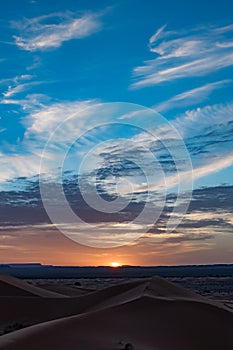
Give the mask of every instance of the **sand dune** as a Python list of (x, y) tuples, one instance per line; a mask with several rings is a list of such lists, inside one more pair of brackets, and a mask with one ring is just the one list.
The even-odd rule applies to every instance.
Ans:
[[(58, 299), (32, 298), (54, 303), (53, 308), (56, 304), (61, 314), (65, 312), (73, 305), (74, 316), (65, 317), (55, 320), (38, 324), (0, 337), (0, 349), (13, 350), (49, 349), (65, 350), (69, 349), (92, 350), (105, 350), (124, 349), (127, 342), (133, 344), (133, 349), (144, 350), (177, 350), (213, 350), (218, 349), (233, 350), (233, 313), (224, 308), (221, 304), (214, 304), (195, 294), (160, 278), (152, 278), (122, 284), (76, 298), (62, 298)], [(21, 309), (27, 308), (26, 302), (29, 298), (17, 298), (21, 300)]]
[(39, 283), (41, 284), (38, 284), (38, 287), (43, 289), (58, 293), (58, 294), (67, 295), (65, 296), (75, 297), (87, 294), (88, 293), (93, 292), (93, 289), (82, 288), (77, 286), (68, 285), (64, 285), (54, 284), (55, 285), (50, 284), (42, 283), (44, 284)]
[(31, 285), (26, 282), (14, 277), (2, 274), (0, 274), (0, 296), (29, 296), (50, 297), (60, 297), (64, 295), (61, 295), (61, 294), (46, 290), (36, 287)]
[[(86, 290), (89, 294), (78, 297), (62, 298), (64, 297), (56, 298), (36, 298), (33, 296), (23, 296), (23, 298), (18, 295), (0, 297), (0, 335), (4, 330), (5, 328), (11, 325), (13, 321), (26, 326), (68, 316), (75, 315), (104, 307), (104, 304), (113, 305), (117, 302), (118, 297), (120, 303), (124, 300), (130, 300), (127, 295), (127, 293), (135, 294), (134, 288), (141, 286), (143, 290), (145, 284), (144, 280), (139, 280), (139, 281), (122, 284), (111, 287), (92, 293), (90, 291)], [(15, 279), (13, 280), (22, 286), (23, 281)], [(57, 288), (63, 289), (63, 285)], [(80, 290), (76, 287), (78, 291)]]

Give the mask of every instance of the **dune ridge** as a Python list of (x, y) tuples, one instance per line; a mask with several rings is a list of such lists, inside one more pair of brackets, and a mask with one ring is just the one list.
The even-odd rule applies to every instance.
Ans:
[[(233, 313), (219, 303), (212, 302), (192, 292), (175, 285), (159, 277), (153, 277), (125, 283), (110, 287), (75, 298), (46, 298), (47, 303), (52, 302), (60, 309), (60, 317), (25, 328), (0, 337), (0, 349), (11, 350), (29, 350), (49, 349), (64, 350), (76, 348), (82, 350), (105, 350), (124, 349), (125, 343), (131, 343), (136, 350), (188, 350), (213, 350), (221, 348), (225, 350), (233, 350)], [(67, 310), (73, 306), (73, 315), (64, 317)], [(19, 298), (22, 303), (22, 308), (27, 306), (22, 302), (28, 298)], [(46, 300), (41, 297), (35, 299)]]
[(62, 294), (47, 290), (39, 288), (29, 284), (26, 282), (14, 277), (8, 275), (0, 274), (0, 296), (27, 296), (48, 297), (65, 297)]

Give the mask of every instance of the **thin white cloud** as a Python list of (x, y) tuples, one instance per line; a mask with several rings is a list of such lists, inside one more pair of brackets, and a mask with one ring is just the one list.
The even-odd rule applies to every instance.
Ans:
[(12, 103), (19, 104), (30, 113), (24, 118), (24, 122), (26, 129), (24, 139), (11, 148), (11, 153), (0, 154), (0, 168), (1, 166), (0, 182), (4, 182), (8, 180), (16, 178), (20, 176), (31, 177), (39, 174), (41, 156), (44, 148), (50, 136), (55, 130), (58, 125), (67, 119), (71, 118), (77, 114), (78, 118), (74, 118), (73, 122), (65, 123), (63, 128), (63, 132), (58, 133), (56, 146), (55, 143), (50, 155), (48, 151), (46, 156), (49, 157), (48, 164), (49, 169), (53, 168), (55, 158), (59, 158), (60, 154), (60, 148), (66, 145), (66, 143), (70, 141), (70, 137), (78, 133), (83, 124), (88, 123), (86, 116), (89, 114), (88, 109), (85, 113), (85, 109), (96, 104), (97, 102), (92, 100), (57, 103), (46, 105), (39, 101), (41, 99), (46, 101), (45, 96), (37, 95), (31, 95), (28, 99), (20, 100), (6, 100), (2, 103)]
[[(193, 171), (187, 171), (178, 162), (180, 150), (177, 148), (176, 135), (171, 133), (171, 126), (168, 124), (162, 125), (156, 129), (156, 136), (161, 142), (170, 146), (174, 151), (171, 158), (176, 161), (176, 166), (179, 171), (174, 174), (166, 176), (166, 185), (167, 189), (171, 189), (181, 183), (189, 182), (192, 177), (196, 180), (203, 178), (227, 168), (233, 165), (232, 140), (230, 133), (231, 128), (229, 122), (233, 122), (233, 102), (226, 104), (218, 104), (188, 111), (174, 120), (170, 122), (186, 141), (193, 163)], [(155, 148), (154, 139), (146, 133), (142, 133), (132, 138), (136, 145), (129, 147), (126, 142), (116, 142), (103, 151), (98, 149), (98, 155), (110, 153), (112, 160), (129, 159), (133, 153), (136, 158), (142, 160), (142, 167), (146, 165), (152, 167), (156, 173), (156, 180), (150, 189), (158, 190), (164, 188), (164, 180), (159, 178), (159, 173), (155, 171), (156, 165), (146, 160), (146, 151)], [(148, 184), (140, 184), (133, 184), (134, 193), (146, 192)], [(155, 155), (158, 159), (163, 154), (163, 151), (158, 146)], [(122, 190), (121, 195), (127, 194), (129, 187)], [(204, 151), (202, 154), (195, 155), (197, 149)], [(136, 116), (128, 113), (127, 118)], [(133, 179), (137, 178), (135, 173)], [(119, 118), (124, 119), (125, 115)], [(128, 172), (125, 172), (126, 177)]]
[[(26, 128), (24, 139), (15, 146), (15, 155), (6, 154), (0, 157), (1, 175), (1, 182), (11, 179), (18, 176), (30, 176), (38, 174), (41, 154), (48, 139), (56, 129), (58, 125), (65, 121), (62, 127), (55, 137), (55, 142), (47, 153), (48, 159), (48, 169), (55, 168), (57, 159), (60, 159), (61, 148), (70, 145), (70, 139), (77, 136), (91, 127), (90, 120), (95, 124), (95, 111), (93, 107), (90, 111), (88, 107), (94, 106), (99, 103), (94, 100), (89, 100), (85, 101), (81, 101), (46, 104), (38, 104), (30, 107), (27, 115), (24, 119), (24, 124)], [(208, 106), (189, 111), (177, 118), (172, 122), (182, 136), (189, 142), (191, 142), (191, 153), (196, 146), (200, 146), (200, 140), (195, 136), (202, 135), (202, 148), (207, 143), (211, 143), (216, 141), (216, 135), (211, 136), (211, 130), (218, 130), (218, 125), (232, 120), (233, 112), (233, 102), (226, 105), (218, 105)], [(103, 154), (109, 152), (112, 160), (129, 159), (134, 155), (135, 159), (139, 159), (142, 164), (146, 163), (151, 164), (147, 161), (145, 150), (155, 149), (156, 157), (161, 155), (159, 149), (156, 151), (156, 146), (153, 142), (150, 135), (146, 133), (142, 133), (132, 138), (135, 144), (115, 140), (108, 149), (105, 147), (104, 152), (100, 149), (96, 150), (98, 159), (103, 162)], [(232, 164), (232, 155), (229, 155), (229, 144), (220, 142), (215, 144), (213, 152), (204, 154), (198, 156), (198, 164), (194, 164), (194, 172), (195, 178), (203, 177), (225, 168)], [(174, 146), (174, 153), (180, 152), (176, 148), (176, 138), (171, 135), (166, 128), (163, 124), (157, 133), (158, 139), (162, 142), (168, 142), (170, 148)], [(168, 188), (174, 185), (178, 178), (172, 176), (167, 179), (167, 184)], [(220, 130), (219, 140), (229, 141), (224, 135), (224, 130), (229, 133), (226, 125), (226, 129)], [(185, 181), (185, 177), (190, 178), (191, 174), (187, 174), (180, 165), (182, 181)], [(203, 138), (205, 128), (209, 128), (210, 134), (207, 138)], [(129, 168), (135, 179), (134, 170)], [(35, 96), (36, 102), (40, 96)], [(109, 112), (106, 117), (109, 121)], [(141, 189), (135, 187), (137, 192)], [(121, 175), (127, 176), (127, 172)], [(94, 162), (91, 166), (95, 167)], [(10, 153), (13, 154), (14, 150)]]
[(149, 38), (149, 43), (151, 44), (155, 43), (158, 38), (159, 38), (161, 34), (164, 30), (166, 27), (166, 25), (165, 25), (161, 27), (151, 36), (150, 40)]
[(51, 99), (46, 95), (42, 94), (28, 94), (23, 98), (18, 99), (14, 98), (15, 99), (9, 98), (2, 98), (4, 99), (0, 100), (0, 104), (11, 105), (17, 105), (21, 107), (22, 109), (23, 110), (28, 112), (28, 113), (32, 111), (35, 113), (35, 111), (44, 107), (46, 103), (47, 104), (47, 106)]
[(6, 97), (6, 99), (11, 98), (17, 94), (22, 92), (29, 88), (29, 87), (40, 84), (42, 83), (38, 81), (33, 81), (35, 82), (31, 82), (20, 84), (19, 84), (13, 87), (12, 85), (8, 86), (8, 90), (5, 92), (3, 92), (3, 96), (5, 100)]
[(226, 104), (220, 104), (208, 105), (202, 108), (198, 108), (191, 110), (186, 111), (184, 114), (176, 118), (172, 123), (179, 131), (183, 138), (188, 138), (199, 135), (203, 135), (203, 130), (209, 127), (213, 128), (220, 124), (227, 124), (228, 122), (233, 120), (233, 102), (230, 102)]
[(188, 106), (204, 101), (214, 90), (221, 88), (232, 81), (233, 80), (223, 80), (217, 82), (206, 84), (202, 86), (192, 89), (186, 91), (182, 93), (178, 94), (174, 96), (168, 100), (160, 103), (152, 107), (158, 112), (162, 112), (173, 109), (177, 107), (181, 107)]
[[(194, 168), (193, 171), (193, 176), (195, 180), (205, 177), (213, 173), (219, 172), (221, 170), (229, 167), (233, 165), (233, 153), (223, 157), (219, 157), (219, 159), (212, 159), (209, 163), (199, 167)], [(184, 174), (186, 173), (182, 174), (182, 179), (188, 178), (186, 177), (191, 175), (189, 174)]]
[(79, 123), (79, 128), (81, 127), (82, 121), (87, 114), (91, 112), (85, 110), (97, 103), (97, 101), (91, 100), (86, 100), (84, 101), (80, 101), (59, 103), (55, 103), (48, 106), (42, 106), (40, 109), (33, 112), (25, 119), (25, 123), (28, 127), (24, 137), (30, 138), (33, 135), (37, 135), (38, 138), (43, 136), (43, 137), (48, 138), (51, 132), (55, 131), (56, 127), (61, 123), (66, 120), (75, 116), (78, 118), (74, 118), (74, 123), (68, 123), (64, 124), (64, 129), (69, 125), (69, 130), (66, 129), (63, 136), (67, 135), (67, 139), (69, 139), (70, 135), (76, 132), (75, 129)]
[(219, 33), (225, 33), (233, 31), (233, 24), (231, 24), (226, 26), (215, 28), (213, 30), (214, 32)]
[(168, 66), (160, 63), (160, 67), (152, 66), (150, 68), (151, 72), (143, 74), (139, 68), (136, 74), (142, 76), (142, 80), (140, 80), (131, 86), (136, 88), (150, 86), (158, 84), (162, 82), (171, 81), (177, 79), (189, 77), (200, 76), (206, 75), (213, 72), (223, 68), (228, 67), (233, 65), (233, 51), (223, 56), (222, 54), (217, 54), (207, 57), (195, 59), (190, 62), (180, 64), (173, 67)]
[[(216, 71), (233, 65), (233, 51), (231, 30), (233, 26), (215, 28), (213, 27), (204, 27), (192, 29), (188, 32), (183, 31), (177, 32), (165, 31), (165, 26), (163, 26), (149, 39), (149, 48), (152, 53), (156, 54), (155, 58), (149, 61), (145, 61), (144, 65), (135, 68), (134, 71), (135, 82), (130, 86), (134, 88), (140, 88), (155, 85), (160, 83), (188, 77), (204, 76)], [(228, 37), (223, 36), (228, 30)]]
[(0, 182), (3, 183), (3, 182), (11, 180), (20, 176), (30, 177), (38, 174), (39, 172), (40, 158), (35, 154), (33, 154), (33, 150), (31, 150), (31, 154), (25, 154), (21, 155), (16, 153), (12, 155), (12, 154), (1, 156), (0, 159), (1, 172), (0, 175)]
[(186, 218), (189, 220), (197, 221), (204, 220), (216, 220), (216, 218), (220, 218), (224, 220), (226, 222), (232, 225), (233, 225), (233, 222), (232, 213), (228, 211), (224, 210), (218, 210), (217, 214), (216, 211), (217, 210), (211, 211), (204, 211), (198, 210), (200, 211), (193, 211), (187, 214)]
[[(224, 158), (220, 157), (217, 159), (212, 159), (207, 164), (195, 168), (191, 171), (187, 172), (186, 171), (167, 177), (166, 178), (166, 188), (171, 189), (175, 187), (181, 183), (189, 182), (192, 177), (194, 181), (205, 177), (209, 175), (220, 171), (229, 167), (233, 165), (233, 152)], [(165, 186), (163, 181), (158, 181), (151, 185), (151, 190), (158, 191)], [(142, 192), (147, 190), (147, 186), (143, 185), (139, 185), (135, 188), (138, 192), (142, 191)]]
[(233, 41), (231, 42), (220, 42), (216, 44), (218, 47), (223, 48), (229, 48), (233, 47)]
[[(23, 91), (32, 85), (36, 85), (41, 83), (42, 82), (38, 82), (34, 81), (35, 82), (30, 81), (33, 77), (32, 75), (26, 74), (22, 74), (24, 75), (17, 76), (13, 78), (9, 78), (1, 80), (0, 83), (2, 85), (7, 85), (7, 91), (2, 92), (2, 94), (4, 98), (2, 99), (7, 99), (13, 97), (14, 95), (19, 93)], [(1, 103), (3, 102), (1, 101), (0, 101)]]
[(22, 74), (24, 75), (15, 76), (17, 77), (9, 78), (1, 79), (0, 81), (0, 85), (4, 85), (10, 83), (17, 84), (21, 82), (22, 81), (29, 80), (34, 76), (27, 74)]
[(57, 13), (24, 20), (20, 22), (12, 22), (13, 27), (18, 29), (20, 35), (14, 37), (16, 45), (24, 50), (31, 51), (40, 51), (57, 48), (61, 46), (63, 42), (73, 39), (82, 39), (100, 30), (102, 26), (100, 19), (100, 14), (94, 14), (88, 13), (78, 17), (74, 14), (69, 12), (69, 13)]

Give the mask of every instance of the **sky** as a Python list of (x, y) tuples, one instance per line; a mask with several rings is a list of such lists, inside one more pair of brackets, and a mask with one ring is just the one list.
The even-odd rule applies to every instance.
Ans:
[(213, 1), (132, 0), (84, 1), (9, 0), (1, 5), (0, 73), (0, 263), (33, 262), (60, 265), (109, 265), (113, 260), (125, 265), (165, 265), (233, 263), (233, 69), (233, 4), (231, 0)]

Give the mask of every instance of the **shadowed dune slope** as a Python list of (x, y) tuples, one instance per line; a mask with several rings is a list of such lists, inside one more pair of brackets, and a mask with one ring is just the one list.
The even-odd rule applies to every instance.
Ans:
[[(90, 294), (75, 298), (51, 299), (46, 299), (47, 303), (54, 303), (53, 308), (62, 309), (61, 314), (73, 305), (74, 316), (67, 317), (35, 325), (0, 337), (0, 349), (11, 350), (30, 350), (49, 349), (64, 350), (76, 348), (82, 350), (105, 350), (124, 349), (124, 344), (130, 342), (136, 350), (188, 350), (215, 350), (220, 349), (233, 350), (233, 313), (229, 311), (219, 304), (214, 304), (195, 294), (162, 279), (156, 277), (117, 285)], [(21, 307), (28, 307), (25, 303), (28, 298), (19, 298), (22, 303)]]
[[(167, 288), (173, 289), (173, 294), (199, 298), (199, 296), (191, 292), (184, 290), (165, 281), (165, 287), (162, 291), (163, 281), (156, 277), (152, 279), (142, 279), (116, 285), (100, 290), (76, 297), (64, 298), (59, 293), (59, 299), (57, 294), (54, 296), (49, 293), (50, 299), (48, 300), (42, 296), (47, 296), (47, 292), (29, 285), (22, 281), (15, 278), (4, 276), (5, 278), (7, 289), (4, 288), (3, 297), (0, 296), (0, 332), (13, 321), (25, 325), (31, 325), (68, 316), (76, 315), (82, 313), (96, 310), (130, 301), (146, 293), (151, 293), (155, 295), (167, 297)], [(41, 297), (34, 298), (35, 293), (40, 293)], [(17, 288), (12, 290), (15, 284)], [(10, 297), (5, 296), (9, 292)], [(26, 286), (27, 290), (25, 291)]]
[(2, 274), (0, 274), (0, 297), (3, 296), (29, 296), (50, 297), (59, 297), (63, 296), (63, 295), (50, 291), (33, 286), (24, 281), (14, 277)]
[(36, 284), (37, 287), (54, 292), (64, 295), (72, 297), (77, 297), (95, 291), (92, 289), (84, 288), (72, 285), (64, 285), (52, 284), (48, 284), (42, 283), (44, 284)]
[(188, 300), (157, 300), (148, 296), (143, 296), (133, 301), (94, 312), (48, 322), (21, 330), (1, 337), (0, 342), (0, 349), (17, 350), (57, 349), (62, 350), (75, 348), (80, 349), (100, 350), (121, 349), (120, 343), (129, 342), (133, 344), (135, 349), (148, 350), (164, 349), (195, 350), (209, 349), (216, 350), (221, 348), (225, 350), (232, 350), (233, 342), (232, 328), (233, 324), (233, 314), (212, 305)]

